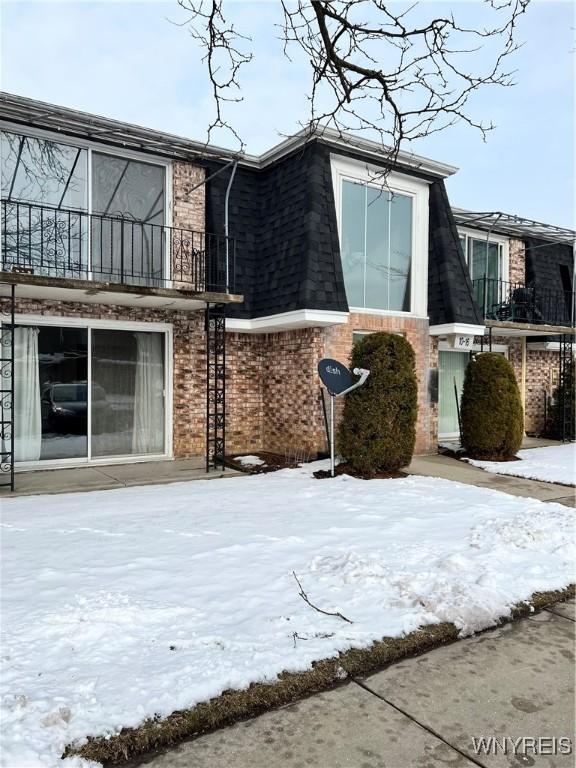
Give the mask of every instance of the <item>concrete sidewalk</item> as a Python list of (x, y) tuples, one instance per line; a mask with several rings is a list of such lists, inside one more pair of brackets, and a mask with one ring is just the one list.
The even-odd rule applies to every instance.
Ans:
[(534, 498), (544, 501), (553, 501), (572, 507), (576, 506), (576, 497), (574, 488), (567, 486), (507, 475), (500, 475), (487, 472), (464, 461), (456, 459), (451, 456), (438, 454), (439, 455), (415, 456), (406, 471), (411, 474), (438, 477), (466, 484), (489, 488), (516, 496)]
[(238, 476), (243, 474), (227, 468), (225, 472), (213, 470), (206, 474), (205, 461), (203, 457), (196, 458), (157, 461), (113, 464), (98, 466), (37, 470), (16, 473), (16, 490), (12, 494), (8, 488), (0, 488), (0, 499), (4, 496), (12, 498), (20, 496), (67, 493), (173, 483), (204, 479)]
[[(518, 768), (535, 765), (551, 768), (574, 768), (574, 662), (575, 606), (573, 599), (528, 618), (397, 663), (381, 672), (260, 717), (196, 739), (142, 763), (152, 768), (386, 768), (430, 768), (479, 766), (483, 768)], [(535, 754), (528, 741), (517, 754), (475, 754), (472, 738), (493, 736), (503, 743), (503, 737), (545, 739), (544, 750), (555, 750), (551, 738), (571, 738), (571, 754), (562, 754), (557, 741), (555, 755)]]

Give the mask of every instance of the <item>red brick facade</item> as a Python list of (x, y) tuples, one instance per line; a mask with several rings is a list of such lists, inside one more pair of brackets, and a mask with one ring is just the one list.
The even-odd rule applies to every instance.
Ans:
[(508, 278), (510, 282), (525, 285), (525, 246), (523, 241), (515, 239), (509, 239), (509, 276)]
[(229, 334), (227, 345), (227, 392), (228, 414), (227, 439), (229, 451), (266, 450), (315, 453), (326, 450), (326, 439), (317, 368), (318, 361), (324, 357), (333, 357), (348, 364), (355, 332), (389, 331), (403, 334), (415, 349), (418, 384), (418, 413), (416, 453), (436, 452), (437, 405), (428, 402), (429, 369), (437, 367), (437, 342), (428, 335), (428, 321), (412, 318), (351, 314), (347, 324), (323, 328), (311, 328), (271, 334)]
[[(527, 346), (526, 352), (524, 397), (525, 405), (525, 431), (530, 434), (541, 434), (545, 431), (546, 404), (546, 398), (551, 395), (558, 384), (559, 368), (559, 355), (558, 351), (532, 350)], [(522, 339), (508, 338), (498, 340), (508, 345), (508, 356), (514, 370), (519, 387), (522, 392)]]
[[(310, 328), (266, 334), (244, 334), (230, 331), (227, 335), (227, 446), (229, 452), (268, 450), (312, 455), (327, 448), (317, 369), (318, 361), (325, 356), (349, 363), (354, 333), (384, 331), (403, 334), (415, 350), (418, 385), (418, 409), (416, 453), (435, 453), (437, 449), (438, 405), (430, 401), (429, 390), (430, 371), (438, 368), (438, 339), (430, 336), (428, 320), (408, 317), (351, 313), (346, 324), (323, 328)], [(133, 322), (154, 322), (171, 324), (174, 351), (171, 363), (173, 377), (172, 392), (173, 451), (176, 458), (202, 454), (205, 448), (206, 404), (206, 354), (202, 312), (186, 312), (46, 300), (42, 301), (18, 299), (16, 313)], [(203, 233), (205, 218), (205, 186), (195, 187), (205, 176), (204, 170), (191, 164), (177, 162), (172, 165), (173, 226)], [(528, 350), (526, 361), (526, 430), (540, 433), (544, 427), (544, 391), (552, 392), (557, 372), (557, 354)], [(511, 239), (509, 251), (510, 281), (524, 281), (524, 244)], [(522, 368), (520, 339), (499, 340), (508, 345), (510, 359), (520, 382)]]

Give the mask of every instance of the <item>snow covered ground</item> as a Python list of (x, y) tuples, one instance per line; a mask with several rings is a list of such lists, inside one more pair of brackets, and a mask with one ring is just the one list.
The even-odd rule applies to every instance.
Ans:
[(576, 444), (568, 444), (522, 450), (517, 455), (522, 461), (504, 462), (496, 462), (467, 459), (469, 463), (492, 473), (516, 476), (549, 482), (575, 486), (576, 480)]
[[(86, 765), (80, 759), (59, 760), (65, 745), (90, 735), (111, 734), (155, 714), (165, 715), (253, 681), (273, 681), (282, 670), (305, 670), (314, 660), (333, 656), (348, 647), (367, 647), (374, 639), (405, 634), (427, 623), (454, 621), (465, 635), (488, 626), (535, 591), (562, 588), (574, 580), (573, 509), (434, 478), (414, 477), (403, 479), (363, 481), (344, 476), (328, 481), (310, 477), (317, 464), (266, 475), (87, 493), (2, 499), (2, 691), (3, 765), (12, 768)], [(314, 611), (300, 596), (293, 569), (312, 603), (329, 611), (341, 611), (353, 624)]]

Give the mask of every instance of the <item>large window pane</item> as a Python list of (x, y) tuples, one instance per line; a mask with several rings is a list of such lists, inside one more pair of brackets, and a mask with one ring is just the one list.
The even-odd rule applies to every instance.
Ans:
[(412, 227), (412, 198), (375, 187), (343, 180), (342, 189), (341, 240), (341, 253), (346, 291), (349, 306), (397, 311), (411, 311)]
[(468, 245), (470, 257), (470, 270), (475, 289), (476, 300), (490, 318), (499, 311), (499, 305), (507, 301), (507, 287), (500, 283), (501, 275), (501, 249), (498, 243), (478, 239), (470, 238)]
[(394, 193), (390, 206), (390, 219), (391, 223), (390, 240), (390, 270), (389, 299), (388, 310), (409, 311), (411, 306), (411, 273), (412, 251), (412, 198)]
[(5, 268), (24, 268), (38, 275), (86, 278), (88, 261), (86, 208), (87, 200), (87, 150), (44, 139), (27, 137), (8, 132), (1, 132), (1, 190), (3, 201), (1, 226), (3, 231), (2, 258)]
[(368, 187), (366, 201), (367, 210), (366, 219), (366, 268), (365, 301), (362, 306), (377, 309), (389, 309), (388, 297), (390, 274), (389, 243), (390, 208), (390, 192)]
[(44, 139), (23, 136), (9, 132), (1, 132), (1, 190), (3, 199), (41, 203), (42, 205), (86, 210), (87, 186), (87, 155), (86, 150)]
[(165, 167), (94, 152), (92, 156), (92, 211), (105, 218), (94, 217), (92, 223), (92, 267), (96, 277), (113, 280), (119, 278), (128, 282), (146, 283), (163, 278), (165, 245), (163, 226), (165, 219)]
[(342, 191), (342, 239), (341, 256), (347, 297), (349, 306), (364, 307), (364, 279), (366, 248), (366, 187), (360, 184), (344, 181)]
[(40, 460), (76, 458), (87, 457), (87, 329), (50, 327), (42, 326), (38, 330), (38, 349), (42, 435)]
[(92, 455), (96, 457), (103, 456), (143, 454), (160, 454), (164, 452), (164, 335), (156, 333), (105, 330), (94, 329), (92, 335)]

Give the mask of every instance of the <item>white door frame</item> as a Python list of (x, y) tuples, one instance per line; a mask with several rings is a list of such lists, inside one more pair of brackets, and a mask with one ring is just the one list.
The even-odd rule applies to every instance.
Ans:
[[(88, 414), (87, 456), (77, 458), (41, 460), (33, 462), (19, 462), (15, 464), (16, 471), (20, 471), (133, 463), (140, 463), (149, 461), (168, 460), (173, 459), (173, 442), (172, 438), (173, 418), (173, 325), (169, 323), (111, 320), (105, 320), (98, 318), (66, 317), (46, 315), (37, 315), (15, 314), (15, 325), (66, 327), (71, 328), (85, 328), (88, 332), (87, 348), (88, 356), (87, 368), (88, 384), (88, 398), (87, 402)], [(92, 329), (156, 332), (164, 334), (164, 400), (165, 418), (164, 422), (165, 438), (164, 452), (160, 454), (142, 454), (92, 458), (91, 453), (91, 390), (91, 361)]]
[[(450, 352), (452, 353), (467, 354), (482, 351), (481, 345), (476, 343), (471, 346), (470, 350), (463, 351), (450, 346), (448, 342), (444, 340), (439, 341), (438, 353)], [(442, 432), (438, 431), (438, 440), (452, 440), (460, 437), (459, 432)], [(492, 344), (492, 352), (502, 353), (508, 359), (509, 350), (508, 345), (496, 344)], [(438, 426), (440, 423), (440, 399), (442, 391), (439, 380), (438, 393)], [(439, 357), (438, 363), (441, 362)], [(489, 351), (485, 349), (483, 351)], [(439, 376), (440, 378), (440, 369)]]

